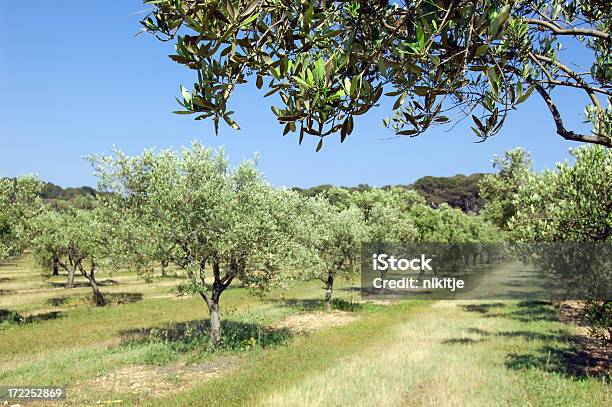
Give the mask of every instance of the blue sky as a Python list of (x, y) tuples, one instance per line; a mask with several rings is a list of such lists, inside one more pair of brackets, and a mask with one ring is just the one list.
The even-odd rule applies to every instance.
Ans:
[[(179, 83), (191, 88), (194, 73), (169, 60), (173, 45), (158, 42), (148, 35), (135, 36), (144, 7), (139, 0), (48, 0), (32, 2), (0, 0), (0, 13), (3, 23), (0, 29), (0, 176), (13, 176), (30, 173), (63, 186), (96, 185), (89, 165), (82, 157), (94, 153), (109, 153), (114, 144), (132, 155), (147, 147), (185, 147), (195, 138), (210, 146), (224, 146), (233, 163), (259, 152), (260, 167), (274, 185), (312, 186), (324, 183), (351, 185), (362, 183), (377, 185), (409, 183), (425, 175), (443, 176), (490, 171), (493, 156), (520, 145), (532, 152), (537, 169), (554, 167), (554, 163), (569, 158), (568, 149), (577, 145), (563, 140), (555, 134), (552, 120), (542, 101), (534, 96), (512, 115), (500, 135), (479, 144), (467, 126), (461, 123), (448, 133), (442, 127), (417, 138), (384, 140), (393, 134), (379, 125), (389, 111), (387, 103), (375, 112), (359, 117), (354, 133), (341, 145), (337, 139), (327, 139), (323, 150), (315, 154), (316, 139), (312, 138), (299, 147), (296, 136), (284, 136), (270, 109), (271, 100), (263, 99), (261, 92), (251, 86), (238, 90), (231, 104), (242, 130), (238, 132), (222, 125), (219, 136), (214, 135), (211, 122), (195, 122), (190, 117), (171, 114), (178, 106), (174, 97), (179, 95)], [(572, 92), (556, 95), (569, 128), (586, 131), (579, 115), (586, 100)]]

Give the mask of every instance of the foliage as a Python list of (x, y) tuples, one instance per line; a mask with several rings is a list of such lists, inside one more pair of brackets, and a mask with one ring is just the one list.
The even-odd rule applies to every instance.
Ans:
[[(472, 116), (474, 134), (484, 140), (500, 131), (508, 114), (536, 91), (549, 108), (559, 134), (566, 139), (612, 146), (612, 107), (603, 105), (599, 97), (609, 98), (612, 78), (610, 44), (612, 7), (608, 1), (488, 1), (367, 1), (199, 0), (144, 0), (154, 8), (141, 22), (145, 29), (162, 41), (175, 41), (176, 54), (169, 56), (172, 60), (197, 72), (197, 80), (191, 90), (181, 86), (180, 114), (196, 114), (196, 120), (212, 118), (217, 129), (221, 119), (235, 129), (240, 129), (227, 105), (236, 87), (253, 79), (258, 88), (268, 87), (266, 95), (278, 94), (283, 105), (271, 108), (284, 129), (283, 133), (298, 132), (300, 144), (307, 133), (318, 138), (317, 152), (328, 134), (340, 133), (341, 142), (354, 131), (354, 117), (364, 114), (377, 104), (383, 95), (394, 99), (393, 116), (383, 123), (398, 136), (417, 136), (433, 126), (451, 122), (451, 115)], [(586, 120), (592, 124), (592, 134), (583, 135), (567, 130), (551, 95), (554, 88), (566, 88), (585, 93), (590, 103), (585, 108)], [(586, 73), (574, 71), (572, 65), (586, 65), (562, 48), (561, 38), (567, 39), (591, 56)]]
[(515, 232), (517, 237), (525, 240), (548, 241), (572, 241), (576, 242), (591, 241), (609, 241), (612, 235), (612, 162), (612, 151), (601, 146), (591, 148), (580, 148), (572, 150), (576, 163), (572, 166), (566, 162), (558, 164), (557, 172), (547, 171), (540, 174), (531, 173), (521, 184), (512, 201), (517, 209), (515, 215), (510, 218), (509, 227)]
[(20, 255), (29, 240), (29, 233), (31, 226), (31, 220), (40, 209), (41, 205), (40, 199), (37, 196), (40, 186), (40, 182), (33, 176), (27, 176), (14, 179), (0, 178), (0, 261), (10, 256)]
[[(612, 237), (612, 150), (598, 146), (574, 148), (575, 164), (559, 163), (556, 171), (532, 172), (526, 153), (516, 150), (507, 154), (498, 174), (489, 176), (483, 182), (483, 196), (492, 199), (485, 205), (485, 212), (497, 219), (508, 228), (510, 235), (514, 240), (528, 242), (592, 242), (601, 246), (600, 250), (573, 249), (576, 244), (561, 246), (552, 253), (548, 250), (549, 255), (537, 258), (544, 266), (559, 272), (563, 269), (572, 271), (576, 280), (585, 280), (585, 275), (590, 277), (580, 285), (581, 296), (592, 297), (587, 303), (588, 320), (593, 324), (592, 331), (602, 338), (601, 332), (610, 332), (610, 319), (601, 317), (609, 308), (608, 298), (602, 298), (600, 293), (610, 289), (610, 244)], [(588, 256), (588, 262), (580, 260)], [(577, 264), (581, 266), (568, 267)]]
[(111, 202), (135, 220), (134, 229), (142, 229), (136, 244), (131, 245), (134, 261), (143, 269), (147, 269), (153, 260), (159, 258), (157, 251), (163, 246), (169, 259), (187, 272), (189, 283), (184, 289), (202, 296), (211, 313), (212, 340), (216, 346), (220, 344), (219, 300), (222, 293), (235, 279), (260, 291), (292, 281), (291, 271), (306, 264), (311, 257), (299, 238), (303, 226), (296, 210), (300, 203), (300, 197), (294, 192), (274, 189), (263, 180), (253, 161), (246, 161), (232, 169), (222, 151), (215, 151), (194, 142), (191, 148), (178, 153), (171, 150), (154, 151), (148, 150), (139, 156), (130, 157), (119, 151), (108, 157), (91, 157), (100, 180), (100, 188), (111, 192)]
[(515, 199), (520, 187), (524, 185), (530, 176), (532, 169), (532, 162), (529, 153), (520, 148), (516, 148), (505, 153), (504, 157), (495, 157), (493, 161), (493, 166), (498, 172), (494, 174), (487, 174), (480, 182), (480, 193), (485, 202), (483, 213), (484, 217), (501, 229), (508, 230), (510, 220), (515, 216), (518, 210)]
[(414, 189), (421, 194), (430, 205), (437, 207), (443, 203), (445, 203), (454, 208), (459, 208), (465, 212), (479, 212), (484, 204), (483, 198), (481, 198), (478, 184), (485, 174), (477, 173), (466, 176), (461, 174), (449, 177), (440, 177), (426, 176), (419, 179), (407, 188)]
[(124, 236), (118, 236), (118, 230), (122, 230), (118, 223), (111, 222), (110, 212), (102, 206), (89, 210), (71, 208), (61, 212), (48, 208), (35, 219), (34, 237), (31, 243), (34, 256), (40, 264), (47, 265), (54, 261), (69, 273), (67, 286), (72, 287), (75, 273), (80, 273), (87, 279), (93, 291), (94, 304), (98, 306), (106, 306), (106, 301), (97, 284), (96, 275), (98, 268), (112, 268), (109, 266), (120, 264), (119, 259), (116, 255), (117, 242), (124, 240)]
[(602, 343), (611, 346), (612, 344), (612, 301), (596, 300), (586, 301), (586, 319), (589, 326), (589, 331), (590, 335), (598, 340)]

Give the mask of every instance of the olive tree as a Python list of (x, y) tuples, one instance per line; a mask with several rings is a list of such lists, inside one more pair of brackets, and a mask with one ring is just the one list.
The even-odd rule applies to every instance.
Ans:
[(612, 151), (601, 147), (582, 148), (572, 149), (575, 165), (566, 162), (557, 164), (557, 171), (546, 171), (542, 173), (531, 173), (520, 186), (513, 198), (517, 209), (515, 215), (509, 220), (509, 227), (522, 239), (545, 241), (610, 241), (612, 233)]
[[(571, 242), (572, 245), (557, 245), (554, 252), (548, 251), (536, 259), (544, 266), (560, 273), (564, 268), (570, 275), (564, 276), (569, 280), (580, 281), (579, 288), (586, 291), (587, 311), (594, 334), (609, 344), (612, 339), (612, 320), (609, 313), (611, 307), (609, 297), (612, 280), (609, 252), (612, 235), (612, 150), (597, 146), (574, 148), (575, 164), (559, 163), (555, 172), (549, 170), (539, 173), (529, 171), (521, 177), (512, 194), (503, 198), (514, 210), (506, 225), (513, 240), (528, 242)], [(568, 259), (563, 252), (567, 250), (572, 253), (570, 263), (586, 253), (590, 257), (588, 262), (577, 267), (567, 267), (574, 263), (559, 264)], [(500, 181), (502, 174), (491, 175), (491, 182), (486, 187), (496, 186), (503, 191), (507, 190)], [(509, 163), (504, 168), (522, 168), (522, 161), (519, 156), (509, 155), (510, 161), (519, 161), (515, 163)], [(593, 242), (593, 250), (575, 250), (575, 242)], [(495, 196), (493, 188), (490, 197)]]
[(25, 176), (13, 179), (0, 178), (0, 262), (8, 257), (21, 254), (29, 240), (31, 224), (31, 220), (41, 208), (42, 202), (38, 195), (42, 184), (33, 176)]
[(362, 212), (354, 205), (343, 209), (335, 207), (324, 198), (314, 198), (309, 200), (306, 210), (302, 212), (311, 233), (310, 244), (314, 249), (316, 257), (311, 270), (315, 277), (321, 279), (325, 284), (326, 289), (325, 300), (325, 311), (331, 311), (333, 304), (333, 291), (336, 278), (340, 276), (348, 277), (355, 272), (358, 262), (361, 244), (366, 237), (367, 231)]
[(196, 142), (191, 147), (178, 152), (170, 150), (155, 151), (149, 150), (138, 156), (128, 156), (117, 150), (112, 156), (91, 158), (100, 179), (100, 188), (110, 192), (117, 205), (129, 212), (138, 220), (147, 232), (141, 238), (148, 241), (134, 246), (136, 260), (145, 266), (157, 257), (155, 251), (161, 246), (168, 248), (167, 257), (186, 272), (189, 283), (183, 289), (199, 294), (206, 304), (210, 313), (211, 345), (218, 346), (221, 342), (220, 298), (223, 292), (236, 280), (247, 286), (263, 290), (275, 285), (281, 285), (291, 278), (296, 268), (308, 260), (307, 249), (298, 238), (301, 225), (296, 208), (301, 200), (296, 193), (274, 189), (262, 179), (262, 175), (256, 170), (254, 161), (246, 161), (232, 168), (222, 150), (217, 152)]
[(523, 187), (527, 182), (528, 178), (532, 176), (532, 161), (529, 153), (521, 148), (517, 148), (506, 152), (503, 157), (495, 157), (493, 161), (493, 166), (497, 171), (493, 174), (488, 174), (483, 177), (479, 184), (480, 194), (485, 201), (485, 205), (482, 212), (484, 217), (503, 230), (507, 230), (509, 221), (516, 215), (518, 209), (515, 200), (515, 196), (519, 192), (519, 188)]
[(61, 211), (50, 209), (46, 210), (36, 217), (34, 237), (31, 243), (34, 256), (40, 263), (44, 265), (54, 261), (62, 268), (68, 272), (68, 278), (66, 286), (71, 289), (74, 285), (74, 277), (77, 272), (85, 277), (92, 290), (93, 302), (96, 306), (105, 306), (107, 302), (99, 287), (96, 277), (97, 272), (100, 267), (110, 267), (113, 263), (113, 254), (116, 237), (116, 231), (120, 229), (116, 223), (109, 222), (108, 211), (101, 206), (90, 210), (78, 209), (74, 208)]
[[(282, 105), (271, 109), (284, 129), (283, 133), (298, 132), (300, 144), (307, 133), (319, 139), (317, 150), (322, 148), (324, 136), (339, 134), (342, 142), (354, 129), (354, 117), (368, 112), (384, 96), (393, 98), (393, 115), (383, 121), (397, 136), (417, 136), (433, 126), (446, 124), (456, 118), (471, 117), (475, 135), (484, 140), (500, 131), (509, 113), (534, 93), (538, 94), (548, 109), (558, 134), (565, 139), (612, 146), (612, 106), (608, 103), (612, 92), (611, 44), (612, 8), (610, 1), (519, 0), (489, 1), (373, 1), (355, 0), (333, 1), (231, 0), (143, 0), (153, 8), (142, 21), (143, 29), (163, 41), (173, 41), (177, 52), (169, 58), (196, 72), (197, 79), (191, 88), (181, 87), (180, 114), (194, 114), (196, 120), (212, 118), (217, 129), (221, 120), (239, 130), (227, 103), (238, 86), (252, 80), (258, 88), (265, 88), (265, 96), (277, 94)], [(581, 134), (568, 129), (553, 97), (553, 91), (561, 87), (584, 96), (586, 120), (592, 124), (591, 134)], [(570, 53), (562, 45), (568, 42), (581, 53)]]

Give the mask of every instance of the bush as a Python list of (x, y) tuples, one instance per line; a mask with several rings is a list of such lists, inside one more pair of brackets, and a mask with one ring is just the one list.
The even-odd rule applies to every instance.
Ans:
[(612, 346), (612, 301), (600, 300), (592, 300), (586, 302), (585, 313), (586, 318), (589, 325), (589, 334), (600, 342), (604, 348)]
[(25, 322), (25, 318), (15, 311), (0, 309), (0, 324), (8, 324), (12, 325), (17, 324), (21, 324)]
[[(132, 332), (132, 336), (128, 338), (127, 345), (136, 345), (144, 343), (155, 346), (145, 356), (145, 363), (154, 364), (162, 363), (168, 358), (172, 359), (176, 353), (182, 353), (194, 351), (205, 353), (212, 352), (216, 350), (210, 343), (210, 327), (208, 321), (190, 321), (192, 322), (174, 324), (168, 327)], [(230, 351), (244, 351), (256, 348), (265, 348), (279, 345), (291, 338), (291, 333), (287, 330), (267, 329), (256, 324), (231, 321), (223, 321), (222, 325), (223, 339), (218, 349)]]
[(340, 298), (334, 298), (333, 301), (333, 309), (342, 311), (351, 312), (359, 311), (363, 309), (363, 305), (353, 299), (347, 300)]

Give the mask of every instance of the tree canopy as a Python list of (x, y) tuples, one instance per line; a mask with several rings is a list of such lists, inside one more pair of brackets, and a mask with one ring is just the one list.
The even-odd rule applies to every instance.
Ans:
[(102, 205), (98, 205), (92, 209), (67, 208), (61, 211), (48, 207), (34, 219), (33, 236), (31, 246), (35, 259), (44, 266), (54, 262), (68, 272), (68, 280), (66, 286), (71, 289), (74, 285), (74, 277), (76, 272), (85, 277), (93, 291), (93, 303), (97, 306), (103, 306), (107, 304), (106, 300), (99, 288), (96, 276), (98, 269), (104, 268), (110, 271), (121, 266), (123, 257), (119, 254), (120, 248), (125, 246), (119, 242), (128, 240), (128, 236), (118, 234), (126, 228), (119, 224), (124, 217), (110, 210)]
[(484, 211), (486, 216), (507, 230), (511, 240), (530, 243), (523, 247), (524, 252), (546, 270), (558, 273), (563, 281), (572, 287), (574, 296), (587, 299), (585, 310), (591, 333), (605, 344), (612, 344), (612, 303), (609, 299), (612, 286), (612, 193), (612, 150), (598, 146), (582, 147), (572, 150), (575, 160), (575, 164), (559, 163), (556, 171), (549, 170), (539, 173), (532, 171), (529, 154), (519, 149), (508, 152), (505, 157), (496, 161), (499, 173), (485, 177), (482, 183), (483, 195), (487, 201)]
[(0, 178), (0, 261), (10, 256), (21, 254), (29, 239), (29, 233), (31, 226), (31, 220), (41, 208), (42, 203), (38, 195), (41, 186), (39, 181), (33, 176), (25, 176), (14, 179), (4, 178)]
[(219, 308), (221, 294), (236, 280), (247, 286), (263, 290), (290, 280), (293, 270), (306, 265), (311, 257), (298, 237), (303, 227), (296, 210), (301, 201), (297, 193), (273, 188), (263, 180), (252, 160), (232, 168), (223, 152), (207, 148), (196, 142), (191, 148), (178, 152), (167, 150), (157, 152), (149, 150), (138, 156), (130, 157), (119, 151), (112, 156), (92, 158), (100, 179), (100, 189), (111, 192), (108, 196), (119, 211), (136, 220), (134, 228), (141, 229), (130, 248), (135, 252), (131, 259), (143, 269), (148, 268), (152, 261), (159, 260), (159, 249), (164, 246), (164, 257), (186, 271), (189, 280), (184, 290), (201, 296), (211, 312), (211, 341), (215, 346), (221, 343), (221, 330)]
[[(558, 134), (565, 139), (612, 146), (612, 107), (610, 103), (612, 77), (611, 50), (612, 5), (608, 0), (458, 1), (419, 0), (398, 2), (351, 0), (340, 1), (236, 0), (144, 0), (153, 9), (142, 21), (144, 29), (164, 41), (175, 41), (176, 53), (169, 58), (197, 72), (197, 79), (191, 88), (181, 87), (180, 114), (195, 114), (195, 120), (212, 118), (217, 130), (220, 120), (239, 130), (228, 103), (237, 86), (253, 80), (258, 88), (265, 88), (265, 96), (278, 94), (281, 105), (271, 107), (285, 133), (296, 132), (301, 143), (306, 134), (320, 138), (317, 149), (322, 148), (324, 136), (339, 134), (342, 142), (354, 130), (354, 117), (364, 114), (378, 104), (383, 95), (394, 99), (393, 114), (383, 122), (396, 136), (417, 136), (431, 127), (470, 117), (476, 137), (484, 140), (500, 131), (509, 113), (536, 91), (549, 110)], [(569, 88), (585, 96), (585, 119), (592, 124), (592, 134), (580, 134), (567, 127), (552, 95), (556, 88)], [(582, 49), (587, 59), (579, 60), (563, 46), (567, 42)]]

